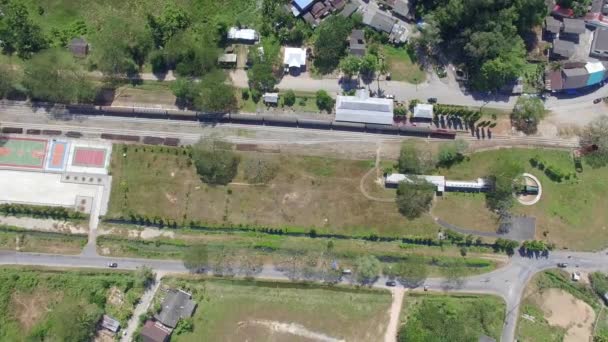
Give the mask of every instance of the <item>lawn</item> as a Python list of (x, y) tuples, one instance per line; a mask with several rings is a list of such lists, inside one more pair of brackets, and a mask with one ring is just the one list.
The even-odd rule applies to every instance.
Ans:
[(58, 233), (31, 231), (24, 230), (14, 227), (0, 226), (0, 249), (27, 252), (67, 254), (77, 254), (81, 253), (82, 249), (87, 243), (87, 236), (83, 235), (62, 234)]
[(0, 271), (0, 341), (31, 341), (48, 340), (67, 341), (90, 339), (85, 337), (92, 336), (98, 319), (105, 313), (117, 319), (124, 325), (131, 315), (134, 305), (143, 292), (142, 284), (134, 273), (86, 271), (77, 271), (8, 267), (2, 267)]
[(127, 218), (132, 214), (176, 220), (180, 224), (188, 224), (192, 221), (211, 226), (234, 227), (240, 225), (268, 227), (307, 232), (313, 227), (319, 233), (330, 233), (356, 235), (409, 236), (413, 235), (436, 237), (437, 227), (428, 215), (415, 220), (408, 220), (398, 213), (395, 203), (378, 202), (366, 199), (359, 190), (359, 180), (370, 168), (369, 161), (347, 160), (294, 155), (282, 153), (238, 152), (242, 158), (241, 167), (249, 158), (273, 160), (279, 167), (276, 177), (266, 186), (248, 186), (241, 168), (234, 184), (226, 186), (210, 186), (201, 182), (188, 156), (178, 149), (163, 148), (164, 152), (158, 152), (158, 148), (130, 145), (127, 149), (127, 158), (122, 157), (123, 147), (115, 146), (111, 164), (113, 183), (108, 214), (110, 218)]
[(384, 46), (382, 49), (387, 61), (392, 80), (399, 81), (404, 81), (409, 83), (418, 84), (424, 82), (426, 78), (426, 74), (420, 65), (416, 63), (414, 54), (406, 48), (402, 47), (399, 48), (391, 46)]
[[(238, 269), (245, 259), (256, 260), (261, 264), (279, 264), (291, 257), (298, 256), (298, 267), (304, 269), (310, 266), (316, 268), (336, 261), (341, 268), (354, 268), (356, 258), (366, 255), (373, 255), (384, 261), (384, 265), (389, 266), (399, 261), (407, 261), (411, 255), (419, 256), (427, 265), (430, 276), (440, 276), (457, 261), (464, 261), (462, 273), (467, 275), (485, 273), (497, 268), (497, 260), (495, 254), (488, 260), (489, 248), (471, 247), (465, 259), (461, 258), (459, 248), (445, 244), (442, 248), (402, 243), (345, 239), (333, 239), (300, 237), (243, 232), (234, 232), (230, 233), (195, 231), (185, 229), (177, 231), (163, 231), (104, 224), (102, 236), (97, 238), (99, 254), (110, 256), (180, 259), (189, 245), (201, 243), (207, 246), (211, 262), (215, 265), (217, 260), (221, 260), (227, 265), (233, 265)], [(106, 230), (111, 230), (112, 234), (107, 235)], [(331, 240), (331, 247), (327, 246)]]
[(450, 295), (419, 293), (409, 293), (404, 299), (402, 314), (403, 323), (400, 329), (398, 341), (406, 342), (445, 341), (477, 341), (481, 335), (485, 335), (500, 340), (505, 314), (505, 304), (503, 300), (497, 297), (481, 295)]
[[(545, 237), (548, 241), (556, 243), (558, 247), (566, 247), (575, 249), (594, 250), (606, 247), (608, 236), (604, 233), (608, 227), (608, 212), (603, 200), (603, 195), (608, 192), (608, 168), (594, 169), (585, 164), (583, 172), (578, 174), (576, 179), (559, 183), (551, 180), (541, 171), (531, 166), (529, 160), (538, 155), (548, 164), (567, 172), (575, 172), (573, 161), (568, 151), (545, 149), (502, 149), (498, 150), (473, 153), (469, 159), (449, 169), (442, 169), (438, 172), (450, 179), (470, 180), (487, 175), (488, 171), (497, 160), (510, 157), (522, 164), (526, 171), (538, 177), (542, 185), (542, 198), (536, 205), (530, 206), (515, 205), (514, 213), (535, 216), (537, 237)], [(435, 209), (434, 213), (446, 221), (472, 228), (492, 230), (489, 224), (496, 217), (484, 207), (483, 197), (479, 195), (463, 195), (448, 193)], [(463, 210), (468, 215), (462, 215)]]
[(388, 321), (388, 311), (392, 299), (388, 292), (382, 291), (335, 287), (323, 287), (310, 285), (230, 280), (204, 280), (196, 279), (188, 280), (171, 278), (164, 280), (164, 284), (174, 287), (185, 288), (192, 293), (199, 305), (193, 318), (193, 332), (172, 336), (172, 341), (255, 341), (259, 340), (276, 341), (304, 341), (314, 336), (316, 340), (375, 341), (382, 340)]
[(286, 111), (291, 111), (295, 113), (321, 113), (316, 103), (316, 97), (314, 93), (302, 93), (296, 92), (296, 100), (293, 106), (288, 106), (284, 104), (284, 98), (282, 95), (286, 92), (282, 91), (279, 96), (279, 105), (276, 107), (270, 107), (265, 105), (262, 99), (257, 103), (254, 102), (250, 95), (247, 99), (242, 99), (241, 93), (238, 93), (238, 104), (240, 112), (250, 113), (265, 112), (272, 112), (277, 111), (282, 114)]

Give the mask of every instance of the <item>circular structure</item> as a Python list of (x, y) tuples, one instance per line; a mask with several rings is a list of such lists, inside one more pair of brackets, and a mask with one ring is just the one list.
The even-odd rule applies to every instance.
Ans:
[[(525, 184), (526, 191), (518, 192), (514, 194), (520, 204), (529, 206), (536, 204), (540, 200), (542, 193), (542, 187), (540, 182), (537, 177), (531, 174), (527, 173), (521, 174)], [(528, 191), (528, 187), (532, 190), (536, 190), (536, 193), (532, 193), (532, 191)]]

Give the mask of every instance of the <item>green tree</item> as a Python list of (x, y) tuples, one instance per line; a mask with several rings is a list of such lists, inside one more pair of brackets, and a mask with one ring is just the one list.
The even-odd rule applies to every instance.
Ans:
[(192, 105), (194, 101), (198, 94), (199, 86), (193, 81), (182, 78), (177, 78), (170, 86), (170, 88), (177, 99), (177, 101), (181, 106), (188, 107)]
[(375, 256), (371, 255), (365, 255), (367, 256), (362, 256), (356, 259), (355, 263), (356, 265), (356, 277), (358, 283), (365, 284), (373, 283), (377, 278), (380, 274), (382, 267), (380, 262)]
[(287, 106), (292, 106), (295, 104), (296, 98), (295, 94), (293, 90), (287, 90), (283, 95), (283, 104)]
[(256, 89), (262, 92), (272, 91), (275, 86), (277, 81), (273, 73), (273, 69), (272, 65), (268, 62), (263, 62), (255, 62), (253, 66), (249, 69), (248, 74), (249, 84), (251, 88)]
[(193, 151), (192, 158), (197, 171), (203, 182), (211, 184), (225, 185), (231, 182), (236, 175), (240, 160), (239, 156), (229, 150), (221, 149), (216, 147), (216, 143), (212, 141), (202, 141), (194, 146)]
[(190, 246), (184, 253), (183, 258), (183, 263), (186, 268), (191, 272), (197, 273), (203, 271), (208, 265), (208, 255), (207, 246), (200, 244)]
[(320, 110), (324, 110), (328, 112), (328, 113), (332, 112), (333, 108), (334, 102), (333, 100), (325, 90), (318, 90), (316, 93), (316, 102), (317, 106)]
[(36, 55), (27, 62), (24, 68), (23, 84), (33, 99), (61, 103), (89, 102), (93, 100), (95, 96), (95, 88), (92, 83), (88, 80), (86, 73), (80, 66), (75, 63), (73, 59), (67, 52), (55, 49), (51, 49)]
[(71, 342), (78, 342), (90, 340), (93, 336), (95, 330), (94, 327), (99, 320), (103, 312), (96, 304), (79, 302), (74, 298), (64, 298), (53, 310), (48, 325), (49, 329), (46, 337), (51, 340)]
[(16, 70), (13, 69), (11, 65), (0, 64), (0, 75), (3, 75), (0, 78), (0, 99), (8, 96), (16, 87), (19, 82)]
[(527, 134), (532, 134), (537, 132), (537, 126), (545, 115), (545, 110), (543, 101), (539, 98), (536, 97), (520, 96), (511, 114), (511, 120), (514, 126), (519, 130)]
[(337, 67), (342, 56), (344, 56), (347, 44), (347, 38), (352, 28), (352, 24), (348, 19), (341, 16), (331, 16), (325, 20), (316, 28), (315, 33), (314, 49), (315, 59), (314, 63), (316, 68), (322, 73), (328, 73), (332, 71)]
[(433, 167), (435, 163), (432, 155), (428, 151), (420, 150), (412, 142), (404, 142), (401, 147), (397, 167), (400, 173), (410, 174), (408, 173), (417, 174), (423, 174)]
[(190, 24), (190, 19), (187, 12), (183, 9), (179, 7), (174, 3), (167, 3), (163, 12), (160, 16), (147, 15), (147, 19), (148, 25), (150, 29), (156, 46), (159, 47), (163, 47), (169, 39), (179, 32), (185, 30)]
[(201, 90), (197, 98), (195, 98), (195, 108), (203, 111), (215, 113), (223, 113), (235, 111), (237, 104), (234, 86), (222, 83), (220, 84), (209, 84), (201, 87)]
[(457, 163), (461, 162), (464, 158), (463, 152), (468, 148), (466, 141), (459, 139), (451, 143), (447, 143), (440, 146), (438, 157), (438, 166), (448, 168)]
[(0, 18), (0, 46), (5, 54), (17, 53), (19, 57), (25, 59), (29, 58), (35, 53), (49, 46), (46, 38), (43, 34), (41, 28), (32, 21), (26, 6), (18, 0), (9, 0), (0, 2), (1, 13)]
[(400, 183), (397, 189), (396, 199), (396, 203), (400, 213), (410, 219), (416, 218), (429, 211), (433, 200), (435, 189), (434, 185), (422, 179), (411, 175), (411, 181), (404, 181)]
[(400, 282), (406, 286), (414, 288), (420, 286), (424, 281), (427, 277), (429, 272), (428, 267), (424, 258), (416, 255), (413, 255), (408, 257), (406, 261), (401, 262), (396, 265), (395, 273)]
[(377, 56), (376, 56), (372, 54), (367, 54), (361, 59), (360, 64), (360, 70), (361, 74), (368, 76), (370, 76), (374, 74), (378, 68), (378, 64), (379, 64)]
[(501, 158), (490, 168), (490, 174), (488, 178), (492, 184), (492, 189), (486, 192), (486, 204), (490, 209), (500, 211), (508, 211), (513, 205), (514, 200), (512, 195), (513, 191), (513, 182), (524, 170), (522, 165), (516, 161), (510, 158)]
[(595, 168), (602, 167), (608, 165), (608, 116), (603, 115), (590, 122), (582, 131), (579, 136), (581, 148), (588, 151), (593, 145), (594, 149), (588, 152), (585, 156), (586, 163)]
[(361, 59), (353, 55), (348, 55), (341, 60), (339, 64), (339, 67), (342, 73), (348, 78), (350, 78), (358, 73), (360, 68), (361, 60)]
[(153, 282), (156, 275), (155, 274), (151, 268), (147, 266), (142, 266), (137, 268), (136, 275), (141, 287), (146, 287), (150, 285)]

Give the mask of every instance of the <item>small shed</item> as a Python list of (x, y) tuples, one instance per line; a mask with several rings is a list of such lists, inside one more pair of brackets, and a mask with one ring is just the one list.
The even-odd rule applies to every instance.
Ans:
[(351, 33), (349, 41), (349, 46), (350, 54), (361, 57), (365, 55), (366, 50), (366, 46), (364, 32), (363, 30), (358, 30), (354, 29)]
[(431, 104), (417, 104), (414, 109), (413, 118), (420, 119), (425, 119), (432, 120), (434, 115), (433, 110), (433, 105)]
[(561, 30), (562, 26), (562, 22), (558, 20), (551, 16), (547, 16), (545, 19), (545, 31), (550, 33), (553, 34), (558, 34)]
[(394, 6), (392, 10), (394, 14), (403, 18), (407, 18), (409, 15), (409, 4), (407, 0), (396, 0), (394, 4)]
[(564, 40), (558, 39), (553, 42), (553, 47), (552, 51), (554, 56), (565, 58), (569, 58), (573, 56), (576, 50), (576, 44), (572, 42)]
[(225, 53), (227, 54), (223, 54), (218, 57), (218, 63), (222, 66), (232, 67), (236, 65), (237, 61), (237, 55), (233, 53)]
[(536, 186), (526, 185), (524, 188), (524, 192), (529, 195), (536, 195), (539, 193), (539, 189), (538, 186)]
[(166, 327), (160, 323), (151, 320), (147, 320), (141, 330), (140, 335), (143, 342), (168, 342), (172, 333), (172, 329)]
[(576, 19), (564, 18), (563, 21), (563, 33), (567, 34), (578, 35), (582, 34), (586, 31), (585, 22), (584, 20), (580, 19)]
[(285, 68), (289, 70), (289, 72), (297, 74), (305, 70), (306, 66), (306, 58), (307, 56), (306, 49), (301, 48), (287, 47), (284, 50), (284, 60), (283, 60)]
[(89, 45), (87, 41), (83, 38), (82, 37), (79, 37), (72, 39), (68, 45), (68, 47), (71, 52), (75, 57), (79, 57), (82, 58), (87, 56), (89, 51)]
[(231, 27), (227, 34), (227, 38), (232, 41), (236, 41), (244, 43), (255, 43), (258, 39), (258, 35), (256, 31), (252, 29), (242, 29), (235, 27)]
[(274, 105), (278, 104), (279, 96), (279, 94), (277, 93), (264, 93), (263, 95), (263, 99), (264, 103), (268, 104), (272, 104)]
[(103, 315), (102, 318), (101, 324), (102, 328), (103, 328), (110, 331), (114, 333), (118, 332), (120, 328), (120, 322), (113, 318), (107, 315)]

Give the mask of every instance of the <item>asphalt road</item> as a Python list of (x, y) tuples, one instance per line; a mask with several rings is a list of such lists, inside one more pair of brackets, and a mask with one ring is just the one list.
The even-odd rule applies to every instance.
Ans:
[[(608, 258), (605, 252), (591, 253), (558, 251), (550, 253), (549, 257), (527, 258), (517, 255), (511, 258), (510, 262), (501, 268), (486, 274), (465, 278), (458, 282), (449, 283), (444, 279), (427, 279), (423, 284), (433, 291), (446, 291), (480, 293), (492, 294), (502, 297), (506, 303), (506, 317), (501, 341), (506, 342), (514, 341), (520, 304), (525, 287), (533, 275), (544, 270), (556, 267), (557, 263), (564, 262), (569, 264), (570, 268), (591, 271), (599, 270), (608, 271)], [(70, 256), (45, 254), (10, 252), (0, 252), (0, 264), (9, 265), (30, 265), (69, 268), (107, 268), (110, 261), (118, 263), (118, 269), (125, 270), (132, 270), (142, 266), (148, 266), (156, 272), (169, 273), (184, 273), (188, 272), (180, 261), (126, 258), (113, 258), (86, 255)], [(290, 280), (285, 275), (271, 267), (266, 267), (255, 277), (260, 279), (279, 280)], [(386, 278), (380, 278), (373, 286), (379, 288), (386, 288), (385, 284)], [(349, 284), (350, 280), (344, 279), (343, 284)]]

